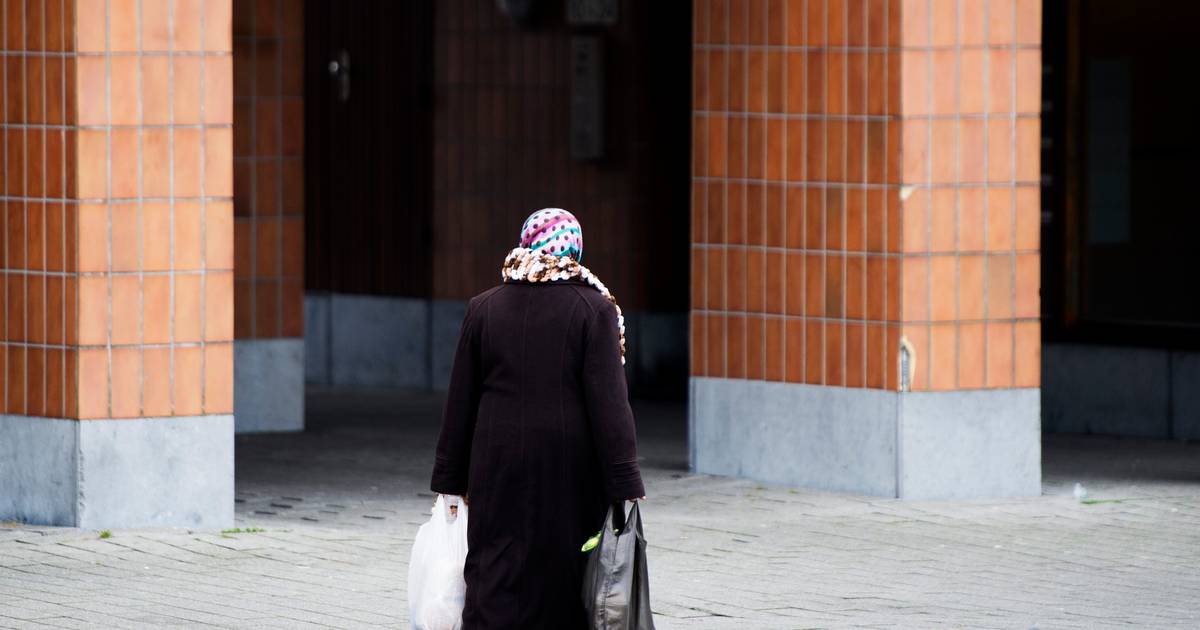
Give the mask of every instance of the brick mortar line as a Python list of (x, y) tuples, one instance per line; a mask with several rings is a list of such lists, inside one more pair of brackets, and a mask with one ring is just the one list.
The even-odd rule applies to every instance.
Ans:
[[(259, 276), (257, 265), (257, 241), (260, 210), (258, 206), (258, 161), (250, 161), (250, 194), (248, 198), (249, 236), (249, 277), (257, 280)], [(250, 97), (251, 113), (249, 122), (250, 136), (254, 144), (252, 151), (257, 156), (258, 124), (257, 112), (259, 103), (258, 84), (258, 59), (257, 52), (259, 39), (252, 36), (249, 58), (250, 62)], [(258, 338), (257, 319), (258, 306), (257, 302), (258, 286), (253, 286), (249, 298), (249, 338)], [(257, 30), (257, 10), (250, 14), (250, 31), (254, 34)]]
[[(728, 275), (729, 260), (727, 243), (729, 234), (728, 205), (728, 180), (724, 179), (720, 184), (720, 193), (722, 200), (722, 232), (724, 236), (722, 247), (722, 275), (720, 279), (722, 286), (722, 301), (727, 308), (729, 298)], [(723, 329), (722, 338), (722, 357), (723, 361), (722, 373), (728, 376), (729, 353), (728, 330), (728, 318), (722, 318), (721, 325)], [(730, 82), (729, 78), (730, 60), (730, 55), (726, 54), (722, 57), (725, 65), (723, 73), (724, 84), (723, 90), (727, 107), (730, 100)], [(725, 127), (725, 138), (726, 154), (720, 158), (724, 165), (723, 171), (727, 179), (730, 172), (730, 166), (728, 156), (728, 149), (732, 132), (728, 121)], [(732, 9), (729, 3), (725, 3), (725, 22), (728, 28)]]
[[(932, 389), (934, 344), (932, 326), (925, 323), (925, 347), (917, 350), (917, 354), (927, 352), (923, 364), (919, 363), (926, 373), (922, 384), (924, 389)], [(927, 122), (925, 126), (926, 155), (925, 160), (925, 184), (932, 189), (933, 180), (933, 143), (931, 122)], [(925, 55), (925, 91), (926, 111), (932, 113), (934, 100), (934, 78), (932, 55)], [(932, 246), (933, 223), (932, 218), (932, 195), (926, 195), (924, 200), (925, 246), (926, 254), (930, 253)], [(925, 294), (927, 319), (932, 319), (933, 311), (933, 293), (932, 264), (925, 264)], [(931, 40), (934, 29), (933, 21), (933, 0), (924, 0), (926, 13), (926, 27)], [(919, 120), (928, 121), (927, 116), (920, 116)]]
[[(106, 202), (113, 195), (112, 113), (113, 108), (111, 79), (112, 75), (112, 60), (109, 54), (112, 20), (112, 0), (105, 0), (105, 53), (104, 57), (105, 75), (105, 100), (106, 108), (105, 115), (107, 126), (105, 137)], [(113, 311), (113, 300), (112, 279), (110, 275), (106, 275), (106, 336), (107, 380), (106, 384), (107, 414), (110, 418), (113, 414), (113, 370), (112, 347)], [(112, 250), (113, 220), (111, 204), (106, 204), (106, 270), (111, 271), (113, 255)]]
[[(1017, 54), (1011, 54), (1010, 59), (1010, 69), (1011, 85), (1010, 100), (1014, 113), (1009, 124), (1010, 130), (1010, 180), (1014, 182), (1018, 180), (1018, 137), (1017, 133), (1018, 117), (1015, 112), (1018, 105), (1018, 73)], [(1016, 194), (1012, 194), (1010, 201), (1010, 221), (1011, 247), (1014, 251), (1010, 259), (1010, 311), (1016, 316), (1017, 304), (1017, 261), (1015, 253), (1016, 241)], [(1011, 339), (1011, 366), (1012, 372), (1010, 386), (1017, 386), (1017, 370), (1018, 360), (1016, 339), (1017, 335), (1017, 328), (1014, 324)], [(1017, 36), (1017, 2), (1012, 2), (1013, 41)]]
[(77, 206), (84, 205), (99, 205), (103, 204), (120, 205), (131, 205), (139, 202), (160, 203), (168, 203), (173, 200), (195, 203), (231, 201), (232, 197), (225, 196), (189, 197), (180, 196), (176, 197), (167, 196), (163, 197), (120, 197), (56, 198), (34, 197), (18, 197), (0, 196), (0, 201), (12, 202), (29, 201), (51, 205), (57, 205), (68, 204)]
[[(1034, 180), (981, 180), (956, 183), (952, 182), (938, 182), (928, 183), (922, 182), (907, 184), (882, 182), (866, 183), (848, 181), (840, 182), (801, 180), (772, 180), (764, 179), (733, 178), (729, 181), (748, 185), (779, 186), (787, 188), (836, 188), (858, 190), (896, 190), (903, 189), (924, 190), (965, 189), (978, 189), (986, 187), (1008, 186), (1014, 189), (1027, 188), (1037, 188), (1040, 184)], [(694, 180), (708, 182), (720, 182), (726, 179), (712, 176), (695, 176)]]
[[(170, 343), (168, 350), (169, 367), (168, 372), (168, 409), (171, 416), (177, 416), (176, 384), (177, 380), (176, 367), (176, 325), (177, 275), (175, 265), (176, 253), (175, 230), (176, 208), (175, 187), (175, 106), (175, 38), (173, 30), (168, 37), (168, 78), (167, 82), (168, 100), (168, 119), (172, 122), (167, 132), (170, 155), (168, 161), (168, 222), (169, 226), (168, 244), (169, 258), (168, 271), (170, 278), (168, 283), (169, 291), (168, 316), (168, 339)], [(167, 15), (168, 25), (174, 26), (176, 18), (175, 3), (168, 3)]]
[[(700, 371), (706, 374), (709, 370), (709, 338), (708, 331), (709, 321), (705, 316), (701, 332), (702, 338), (695, 344), (702, 347)], [(703, 166), (701, 172), (706, 174), (710, 171), (709, 158), (712, 152), (711, 147), (710, 126), (706, 120), (702, 122), (701, 131), (705, 139), (705, 149), (702, 156)], [(706, 239), (709, 232), (709, 210), (708, 205), (709, 185), (700, 186), (704, 200), (702, 223), (703, 228), (702, 232)], [(708, 291), (709, 284), (708, 271), (708, 257), (706, 252), (703, 264), (701, 290), (703, 297), (701, 303), (707, 305), (709, 300)], [(708, 83), (711, 76), (711, 60), (709, 55), (704, 55), (704, 82)], [(704, 9), (708, 14), (705, 24), (706, 28), (705, 39), (709, 37), (711, 22), (711, 6), (706, 4)], [(706, 95), (706, 104), (712, 97), (712, 90), (711, 85)], [(697, 7), (702, 3), (696, 2)]]
[[(28, 67), (26, 58), (21, 58), (20, 68), (21, 78), (21, 98), (22, 120), (27, 120), (29, 115)], [(24, 266), (29, 267), (29, 220), (28, 201), (21, 200), (21, 209), (23, 217), (22, 232), (22, 253)], [(27, 131), (21, 130), (22, 156), (22, 187), (24, 195), (29, 193), (29, 147)], [(21, 352), (23, 365), (22, 374), (23, 383), (22, 406), (25, 413), (29, 411), (30, 395), (29, 370), (29, 352)], [(24, 338), (29, 339), (29, 284), (27, 280), (21, 283), (23, 313), (22, 314), (22, 334)], [(22, 2), (21, 11), (23, 25), (27, 23), (26, 3)], [(28, 31), (22, 28), (23, 48), (28, 44)]]
[[(41, 390), (39, 397), (43, 412), (48, 404), (47, 396), (48, 392), (47, 379), (48, 370), (47, 361), (48, 357), (43, 353), (41, 364), (40, 384)], [(48, 335), (48, 320), (47, 316), (48, 304), (47, 286), (43, 277), (41, 295), (41, 329), (43, 339)], [(41, 240), (41, 265), (46, 267), (47, 247), (46, 224), (47, 208), (43, 207), (41, 214), (42, 227)], [(47, 186), (47, 162), (46, 141), (44, 137), (41, 144), (41, 180), (40, 184), (41, 190), (45, 193)], [(39, 114), (42, 118), (46, 118), (46, 111), (48, 103), (46, 96), (46, 78), (45, 63), (43, 67), (40, 83), (42, 110)], [(46, 38), (46, 22), (44, 18), (41, 25), (41, 36), (44, 43)], [(26, 202), (26, 217), (28, 231), (28, 202)], [(27, 182), (25, 193), (29, 194), (29, 187)], [(26, 407), (28, 412), (28, 400)]]
[[(86, 58), (99, 59), (107, 57), (127, 58), (132, 57), (154, 57), (163, 58), (186, 57), (223, 56), (232, 56), (232, 51), (213, 50), (163, 51), (156, 50), (152, 51), (140, 50), (132, 51), (128, 50), (106, 51), (30, 51), (0, 50), (0, 58), (6, 57), (13, 58), (21, 57), (26, 58), (54, 58), (69, 59)], [(140, 42), (141, 36), (140, 31), (138, 37)]]
[[(780, 338), (781, 342), (778, 352), (780, 359), (780, 371), (783, 378), (787, 378), (788, 364), (788, 332), (786, 322), (781, 324)], [(790, 136), (788, 125), (784, 121), (782, 131), (784, 139), (784, 149), (781, 156), (782, 163), (781, 168), (782, 174), (786, 177), (788, 173), (788, 156), (790, 147), (793, 140)], [(784, 255), (780, 271), (782, 292), (781, 301), (781, 307), (786, 311), (787, 305), (789, 284), (787, 259)], [(786, 246), (788, 207), (786, 189), (781, 194), (780, 206), (781, 210), (781, 225), (782, 237)], [(787, 57), (780, 57), (780, 63), (783, 68), (780, 90), (785, 106), (789, 88), (788, 79)], [(788, 3), (783, 3), (780, 7), (785, 40), (787, 35), (787, 27), (789, 16)], [(763, 120), (764, 135), (763, 142), (764, 146), (769, 145), (770, 127), (770, 120)], [(763, 85), (769, 85), (771, 79), (769, 57), (764, 62), (764, 70), (768, 75)], [(764, 108), (770, 107), (768, 90), (764, 98)], [(804, 348), (805, 334), (803, 329), (800, 333), (802, 353)], [(764, 204), (765, 223), (769, 224), (769, 213), (767, 213), (767, 204)], [(769, 170), (769, 161), (765, 160), (762, 165), (764, 169)], [(767, 347), (764, 356), (768, 356), (771, 348)], [(804, 134), (802, 130), (800, 142), (804, 143)], [(768, 266), (764, 253), (764, 269)], [(766, 291), (766, 286), (764, 282), (764, 298)], [(767, 374), (765, 371), (762, 377), (766, 378)], [(807, 53), (805, 53), (805, 62), (807, 62)], [(749, 77), (748, 71), (744, 76)], [(743, 56), (748, 59), (749, 54)], [(769, 30), (767, 36), (769, 40)], [(764, 319), (764, 328), (766, 323)]]
[[(108, 276), (119, 277), (127, 277), (136, 276), (140, 273), (146, 276), (195, 275), (205, 272), (233, 272), (234, 268), (218, 268), (200, 269), (193, 269), (141, 271), (137, 270), (119, 271), (95, 270), (79, 271), (56, 271), (13, 269), (0, 269), (0, 275), (42, 277), (79, 278), (104, 277)], [(289, 278), (297, 278), (302, 276), (285, 276)]]
[[(890, 389), (888, 374), (895, 370), (897, 375), (897, 389), (899, 389), (902, 378), (899, 372), (899, 347), (893, 348), (889, 346), (890, 327), (884, 327), (884, 331), (882, 365), (883, 369), (884, 389)], [(884, 276), (882, 280), (883, 290), (883, 314), (887, 315), (891, 301), (895, 299), (898, 307), (896, 311), (902, 315), (900, 296), (892, 296), (889, 285), (891, 274), (891, 261), (885, 259), (883, 264)], [(893, 246), (889, 243), (890, 221), (900, 219), (889, 217), (890, 196), (886, 189), (882, 195), (883, 234), (882, 239), (884, 252)], [(885, 113), (890, 113), (897, 104), (891, 102), (892, 93), (889, 87), (891, 82), (889, 63), (884, 62), (882, 70), (883, 74), (883, 100)], [(890, 151), (901, 150), (901, 146), (891, 147), (889, 128), (885, 127), (883, 137), (884, 154), (882, 168), (884, 181), (889, 180), (892, 175), (889, 171)], [(883, 18), (884, 40), (889, 41), (891, 36), (890, 27), (891, 2), (899, 0), (883, 0)], [(898, 283), (902, 283), (902, 267), (898, 267)], [(898, 473), (899, 461), (897, 457), (897, 469), (894, 473)], [(899, 435), (893, 436), (898, 444)], [(899, 332), (902, 336), (902, 327)], [(901, 207), (897, 204), (897, 210)], [(895, 427), (899, 425), (897, 420)]]
[[(199, 247), (200, 251), (200, 310), (199, 314), (200, 330), (200, 413), (205, 413), (207, 406), (207, 353), (205, 341), (208, 334), (207, 309), (208, 305), (207, 282), (207, 254), (206, 250), (207, 240), (207, 201), (202, 201), (199, 207), (200, 221)], [(207, 130), (202, 129), (199, 135), (200, 151), (201, 157), (199, 165), (199, 183), (200, 197), (206, 200), (206, 184), (208, 155), (207, 138)], [(202, 121), (207, 120), (206, 101), (207, 57), (203, 57), (200, 63), (199, 115)], [(199, 20), (200, 38), (204, 43), (205, 33), (205, 11), (201, 11)]]
[[(746, 173), (749, 169), (749, 120), (745, 118), (742, 122), (742, 134), (743, 142), (741, 147), (742, 159), (742, 172)], [(748, 240), (749, 221), (747, 212), (749, 192), (747, 187), (742, 186), (740, 191), (742, 214), (741, 236), (744, 240)], [(745, 325), (743, 325), (742, 331), (741, 364), (744, 375), (748, 370), (749, 349), (750, 343)], [(746, 307), (748, 299), (748, 291), (745, 280), (747, 270), (745, 257), (743, 257), (742, 268), (742, 278), (737, 279), (741, 290), (741, 303)], [(749, 55), (742, 55), (742, 77), (750, 77)], [(748, 105), (750, 96), (750, 82), (745, 80), (742, 87), (743, 103)], [(749, 36), (750, 24), (749, 14), (750, 12), (749, 3), (744, 3), (746, 32)], [(729, 256), (727, 247), (726, 256)], [(727, 187), (730, 179), (726, 183)]]
[[(961, 325), (957, 323), (961, 318), (962, 284), (961, 257), (960, 253), (961, 243), (960, 231), (962, 218), (961, 205), (961, 193), (956, 190), (954, 197), (954, 272), (955, 276), (954, 295), (955, 324), (954, 333), (954, 366), (953, 383), (956, 390), (960, 388), (962, 357)], [(955, 180), (960, 179), (962, 170), (961, 107), (962, 78), (961, 71), (961, 50), (958, 45), (961, 39), (960, 26), (960, 13), (959, 2), (954, 2), (954, 29), (955, 33), (954, 62), (955, 110), (954, 144), (955, 156)], [(933, 290), (932, 284), (930, 289), (931, 295)]]
[[(842, 386), (849, 380), (847, 337), (846, 315), (847, 309), (847, 280), (848, 270), (847, 259), (843, 256), (841, 266), (842, 275), (841, 308), (842, 333), (841, 344)], [(842, 125), (842, 169), (844, 177), (849, 178), (849, 155), (850, 151), (848, 129), (848, 125)], [(846, 194), (844, 189), (842, 194), (842, 248), (847, 250), (848, 238), (848, 218), (849, 212), (846, 206)], [(842, 93), (842, 102), (846, 105), (849, 101), (849, 64), (843, 65)], [(843, 16), (842, 23), (845, 29), (844, 35), (848, 40), (849, 16), (848, 4), (843, 3)], [(861, 376), (865, 383), (865, 363), (863, 367), (864, 372)], [(864, 153), (864, 166), (868, 155)]]
[[(864, 190), (861, 222), (862, 226), (862, 243), (865, 248), (869, 240), (869, 199), (867, 194)], [(862, 355), (863, 367), (863, 382), (865, 386), (870, 386), (870, 362), (869, 339), (864, 331)], [(870, 280), (867, 264), (864, 259), (862, 274), (862, 302), (865, 315), (868, 309)], [(862, 177), (864, 184), (869, 178), (870, 174), (869, 161), (869, 136), (864, 128), (862, 143), (864, 160)], [(870, 75), (869, 70), (863, 74), (863, 102), (869, 105), (871, 92)], [(862, 16), (864, 33), (869, 34), (870, 3), (864, 3)], [(879, 385), (886, 388), (886, 379)], [(886, 268), (885, 277), (880, 279), (886, 284)], [(886, 125), (883, 133), (886, 135)], [(884, 228), (886, 232), (886, 223)]]
[(162, 130), (175, 129), (233, 129), (233, 123), (202, 122), (198, 123), (182, 123), (178, 124), (164, 123), (150, 123), (146, 124), (130, 123), (115, 123), (111, 125), (91, 123), (70, 125), (65, 124), (37, 123), (3, 123), (3, 127), (18, 129), (47, 130), (53, 130), (64, 129), (70, 131), (99, 131), (119, 130), (132, 131), (150, 129)]
[[(65, 350), (78, 349), (101, 349), (109, 347), (105, 344), (90, 344), (82, 343), (64, 344), (12, 341), (4, 341), (4, 345), (11, 347), (46, 349), (61, 349)], [(187, 347), (198, 346), (202, 341), (197, 340), (193, 341), (179, 341), (144, 343), (139, 342), (125, 343), (113, 343), (112, 348), (134, 348), (145, 347), (150, 348)], [(228, 339), (219, 339), (211, 340), (207, 343), (231, 343), (233, 340), (232, 336)]]
[[(138, 322), (138, 336), (139, 344), (145, 344), (145, 280), (143, 272), (145, 266), (144, 247), (145, 236), (144, 231), (144, 203), (143, 199), (145, 183), (144, 127), (145, 119), (144, 103), (145, 79), (140, 62), (135, 71), (137, 78), (137, 115), (139, 122), (137, 133), (138, 142), (137, 155), (137, 209), (138, 301), (139, 305)], [(138, 351), (138, 409), (140, 415), (145, 415), (145, 347), (141, 345)], [(143, 13), (143, 0), (137, 0), (136, 9), (140, 26)], [(138, 49), (143, 47), (142, 29), (139, 27), (137, 35)]]
[[(283, 172), (283, 148), (284, 144), (283, 107), (276, 107), (276, 118), (278, 143), (276, 161), (276, 208), (278, 227), (276, 231), (276, 260), (277, 274), (282, 276), (283, 270), (284, 191)], [(283, 281), (278, 281), (276, 287), (276, 299), (277, 303), (276, 314), (277, 319), (275, 331), (278, 337), (283, 337), (284, 331), (284, 298)], [(283, 94), (283, 72), (282, 47), (280, 47), (280, 64), (276, 65), (274, 79), (277, 93)], [(282, 25), (284, 20), (283, 11), (283, 2), (276, 4), (276, 13), (277, 24)]]
[[(4, 258), (0, 262), (0, 266), (7, 270), (8, 238), (7, 215), (1, 223), (0, 229), (3, 239)], [(2, 359), (4, 364), (0, 366), (6, 374), (2, 386), (4, 390), (4, 405), (3, 410), (6, 414), (8, 410), (9, 394), (7, 371), (8, 356), (6, 351)], [(0, 72), (3, 76), (3, 84), (0, 88), (3, 92), (3, 106), (7, 109), (8, 99), (8, 64), (3, 62)], [(7, 336), (9, 314), (7, 285), (0, 300), (3, 300), (4, 310), (2, 317), (5, 335)], [(8, 20), (8, 11), (3, 9), (0, 13), (0, 22), (3, 26), (3, 31), (0, 35), (6, 49), (7, 48)], [(2, 142), (4, 155), (0, 157), (3, 161), (4, 173), (8, 172), (8, 134), (4, 133)], [(4, 182), (4, 192), (7, 202), (7, 191), (9, 184), (6, 174)]]
[[(767, 322), (764, 318), (761, 325), (762, 353), (760, 373), (765, 380), (769, 370), (769, 348), (767, 344), (768, 336)], [(769, 218), (767, 210), (768, 190), (764, 185), (760, 195), (760, 202), (763, 214), (762, 229), (762, 243), (767, 244), (769, 237)], [(768, 120), (763, 120), (761, 126), (763, 136), (761, 145), (762, 173), (765, 177), (768, 166), (769, 148), (768, 136), (769, 132), (769, 124)], [(769, 274), (764, 251), (761, 275), (764, 289), (762, 297), (763, 301), (758, 307), (765, 309), (766, 305), (766, 293), (765, 288), (768, 282)], [(765, 108), (768, 103), (770, 91), (768, 80), (763, 80), (762, 85), (762, 100)], [(765, 42), (770, 36), (770, 25), (764, 18), (762, 35)], [(764, 59), (763, 72), (769, 73), (769, 61)], [(768, 8), (764, 4), (764, 11)]]
[[(814, 45), (764, 44), (746, 44), (693, 43), (693, 50), (712, 51), (814, 52), (857, 54), (893, 54), (904, 51), (920, 52), (951, 51), (959, 48), (956, 44), (926, 45), (910, 46), (906, 45), (890, 46)], [(961, 47), (965, 50), (1041, 50), (1041, 44), (1015, 43), (1005, 44), (973, 44)]]
[[(982, 235), (984, 247), (987, 248), (989, 235), (988, 231), (990, 207), (989, 199), (990, 169), (990, 119), (984, 118), (983, 123), (983, 156), (982, 167), (984, 178), (984, 184), (982, 190)], [(984, 318), (988, 317), (990, 309), (989, 301), (990, 287), (989, 261), (985, 258), (982, 262), (982, 310)], [(991, 72), (990, 55), (984, 62), (982, 84), (984, 106), (990, 109), (991, 88), (990, 84)], [(983, 338), (983, 352), (984, 356), (983, 375), (983, 385), (987, 385), (990, 379), (989, 369), (990, 355), (989, 328), (985, 324)], [(983, 16), (985, 20), (982, 36), (985, 44), (990, 40), (990, 32), (986, 19), (990, 14), (990, 0), (983, 0)]]
[(800, 315), (795, 315), (784, 312), (776, 313), (755, 310), (737, 311), (725, 309), (693, 308), (692, 312), (700, 314), (717, 314), (729, 316), (764, 316), (791, 319), (818, 320), (835, 322), (842, 321), (849, 323), (865, 322), (870, 323), (893, 324), (951, 325), (956, 323), (971, 324), (987, 324), (1025, 322), (1033, 322), (1040, 321), (1040, 317), (1021, 317), (956, 319), (882, 320), (867, 318), (857, 318), (853, 319), (824, 316)]
[[(820, 328), (820, 347), (819, 384), (828, 384), (829, 378), (828, 370), (827, 343), (828, 329), (827, 322), (823, 322)], [(821, 121), (822, 147), (822, 167), (821, 180), (829, 180), (829, 118), (823, 117)], [(829, 313), (828, 294), (828, 256), (821, 255), (821, 312)], [(829, 55), (824, 56), (823, 79), (821, 85), (823, 114), (829, 114), (829, 91), (830, 64)], [(821, 210), (821, 242), (823, 250), (828, 250), (828, 227), (829, 217), (827, 200), (822, 197)], [(823, 32), (823, 41), (829, 42), (829, 3), (825, 2), (822, 6)], [(804, 360), (807, 364), (807, 355)]]
[[(73, 397), (76, 402), (76, 414), (78, 407), (78, 378), (75, 384), (75, 392), (68, 391), (68, 374), (77, 369), (77, 351), (74, 365), (69, 360), (69, 352), (64, 350), (60, 368), (63, 386), (60, 396), (60, 408), (64, 416), (70, 415), (68, 400)], [(67, 242), (75, 236), (67, 234), (67, 205), (63, 203), (60, 209), (62, 225), (61, 235), (62, 253), (61, 263), (64, 269), (76, 267), (75, 260), (67, 261)], [(68, 339), (67, 313), (73, 310), (77, 313), (76, 304), (67, 303), (67, 282), (63, 281), (61, 290), (64, 312), (60, 323), (61, 337), (64, 341)], [(60, 165), (61, 189), (66, 193), (68, 189), (68, 176), (66, 156), (67, 131), (63, 128), (58, 131), (64, 150)], [(68, 111), (67, 76), (64, 63), (64, 71), (61, 75), (61, 108), (64, 118), (70, 114)], [(60, 26), (62, 39), (64, 46), (67, 40), (66, 31), (66, 19)], [(67, 0), (60, 0), (60, 15), (66, 15), (65, 9)], [(75, 299), (79, 297), (76, 292)]]
[[(893, 114), (853, 114), (849, 113), (837, 114), (827, 114), (800, 112), (789, 112), (714, 110), (693, 110), (693, 114), (702, 118), (717, 117), (780, 120), (801, 120), (881, 123), (911, 121), (950, 121), (965, 120), (970, 121), (994, 119), (999, 120), (1010, 120), (1014, 118), (1021, 120), (1041, 119), (1041, 112), (1024, 112), (1020, 111), (955, 113)], [(932, 65), (932, 57), (927, 57), (927, 62)], [(469, 144), (465, 140), (461, 144)], [(932, 104), (928, 107), (932, 110)]]

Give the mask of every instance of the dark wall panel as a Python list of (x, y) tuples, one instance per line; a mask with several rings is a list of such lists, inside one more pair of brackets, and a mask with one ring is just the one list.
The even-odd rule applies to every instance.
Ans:
[[(626, 309), (685, 312), (688, 298), (691, 28), (690, 3), (621, 1), (615, 26), (568, 26), (561, 2), (536, 2), (536, 14), (520, 26), (499, 10), (494, 0), (443, 0), (435, 8), (434, 214), (434, 296), (462, 300), (496, 283), (504, 254), (515, 245), (522, 220), (540, 207), (566, 207), (579, 217), (586, 233), (584, 262), (601, 276)], [(571, 37), (578, 35), (600, 37), (603, 59), (603, 158), (587, 161), (571, 159)]]
[(307, 188), (306, 289), (347, 293), (427, 297), (431, 294), (430, 243), (432, 123), (431, 94), (433, 37), (431, 0), (353, 0), (307, 0), (306, 125), (308, 129), (305, 172)]

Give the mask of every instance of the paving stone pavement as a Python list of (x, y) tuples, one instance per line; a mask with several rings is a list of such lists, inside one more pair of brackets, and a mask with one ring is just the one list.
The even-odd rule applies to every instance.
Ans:
[[(816, 492), (687, 473), (681, 408), (667, 405), (639, 405), (641, 442), (650, 499), (644, 507), (656, 623), (661, 630), (779, 628), (1200, 628), (1200, 445), (1103, 438), (1045, 436), (1045, 496), (1031, 499), (942, 502), (909, 502)], [(314, 392), (309, 399), (310, 430), (303, 434), (237, 437), (237, 525), (243, 533), (176, 530), (115, 530), (105, 539), (96, 531), (11, 524), (0, 527), (0, 628), (406, 628), (406, 561), (416, 527), (427, 518), (431, 495), (425, 490), (441, 399), (429, 394), (376, 392)], [(1085, 484), (1094, 502), (1082, 503), (1070, 496), (1076, 480)]]

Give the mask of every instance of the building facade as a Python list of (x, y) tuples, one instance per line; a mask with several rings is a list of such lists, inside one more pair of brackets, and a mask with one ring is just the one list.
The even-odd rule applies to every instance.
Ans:
[(5, 408), (0, 420), (0, 518), (97, 528), (124, 524), (220, 527), (233, 521), (234, 286), (232, 49), (229, 2), (37, 1), (6, 2), (4, 14), (4, 223), (3, 362)]
[(1040, 2), (724, 2), (696, 3), (694, 50), (692, 372), (691, 430), (693, 459), (696, 470), (890, 496), (926, 498), (1040, 494), (1039, 216)]
[(302, 430), (306, 386), (443, 388), (466, 299), (493, 284), (522, 219), (539, 206), (570, 207), (587, 227), (586, 263), (612, 288), (629, 317), (630, 380), (636, 395), (687, 401), (692, 469), (826, 489), (907, 498), (1038, 495), (1043, 429), (1180, 438), (1200, 436), (1200, 363), (1190, 341), (1200, 308), (1125, 270), (1163, 267), (1156, 255), (1194, 217), (1161, 197), (1185, 178), (1153, 179), (1186, 168), (1191, 127), (1151, 125), (1157, 107), (1177, 107), (1149, 80), (1169, 56), (1130, 32), (1169, 29), (1170, 14), (1128, 11), (1120, 1), (1046, 3), (1035, 0), (695, 0), (691, 3), (324, 0), (8, 0), (3, 20), (3, 299), (0, 353), (5, 408), (0, 416), (0, 519), (94, 527), (141, 525), (223, 526), (233, 520), (233, 433)]

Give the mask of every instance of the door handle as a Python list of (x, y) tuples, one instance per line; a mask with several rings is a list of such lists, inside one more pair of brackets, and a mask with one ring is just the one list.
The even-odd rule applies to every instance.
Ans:
[(351, 83), (350, 72), (351, 66), (349, 53), (346, 49), (342, 49), (337, 55), (337, 57), (328, 63), (328, 73), (338, 82), (338, 98), (340, 102), (344, 103), (348, 101), (350, 97)]

